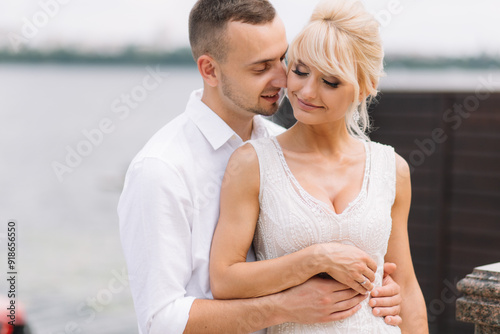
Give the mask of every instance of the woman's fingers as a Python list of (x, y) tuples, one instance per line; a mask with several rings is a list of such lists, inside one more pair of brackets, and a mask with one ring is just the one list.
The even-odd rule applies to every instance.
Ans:
[(361, 274), (365, 276), (370, 282), (374, 282), (375, 280), (375, 272), (373, 271), (368, 267), (366, 267), (364, 271)]
[(363, 293), (366, 293), (374, 288), (373, 284), (367, 277), (363, 276), (362, 276), (355, 280), (364, 290), (363, 289)]
[(366, 260), (367, 267), (373, 272), (376, 272), (377, 270), (377, 264), (369, 255)]
[(366, 265), (364, 269), (359, 276), (358, 274), (354, 279), (357, 282), (367, 291), (371, 291), (374, 287), (373, 283), (375, 280), (375, 272), (374, 272), (367, 266)]
[[(358, 278), (358, 280), (349, 279), (349, 284), (348, 284), (351, 288), (357, 292), (362, 295), (366, 295), (368, 291), (368, 287), (370, 287), (371, 282), (362, 278)], [(367, 288), (366, 288), (365, 288), (366, 285)], [(363, 283), (365, 284), (360, 284)]]

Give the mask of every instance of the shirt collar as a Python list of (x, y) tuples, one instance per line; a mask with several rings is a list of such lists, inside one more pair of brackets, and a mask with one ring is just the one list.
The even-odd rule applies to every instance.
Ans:
[[(210, 144), (216, 150), (232, 139), (236, 139), (241, 144), (243, 142), (239, 136), (231, 129), (229, 125), (224, 121), (212, 110), (204, 103), (201, 100), (203, 93), (203, 88), (192, 92), (185, 110), (190, 118), (196, 125)], [(253, 117), (253, 127), (251, 139), (256, 139), (268, 136), (268, 132), (263, 119), (259, 114)]]
[(252, 140), (270, 136), (268, 129), (262, 116), (258, 115), (255, 115), (253, 119), (253, 126), (251, 138)]

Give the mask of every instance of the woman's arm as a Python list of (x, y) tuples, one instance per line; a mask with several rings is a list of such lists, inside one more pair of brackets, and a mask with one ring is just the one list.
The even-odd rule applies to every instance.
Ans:
[(220, 215), (212, 244), (210, 259), (210, 278), (212, 292), (215, 298), (222, 299), (245, 298), (262, 296), (278, 292), (303, 283), (311, 277), (322, 272), (327, 272), (338, 281), (351, 287), (360, 293), (366, 293), (366, 288), (371, 289), (371, 284), (365, 284), (365, 288), (358, 283), (368, 278), (373, 283), (376, 264), (366, 253), (352, 246), (333, 243), (313, 245), (291, 254), (271, 260), (246, 262), (246, 257), (252, 242), (259, 213), (259, 198), (260, 178), (257, 154), (251, 145), (247, 144), (235, 151), (228, 164), (222, 185)]
[(400, 326), (402, 333), (428, 333), (428, 327), (425, 302), (420, 288), (416, 278), (412, 262), (409, 244), (407, 225), (411, 199), (411, 187), (409, 166), (403, 158), (396, 154), (396, 194), (395, 201), (392, 208), (392, 230), (385, 259), (386, 262), (392, 262), (397, 264), (397, 271), (391, 275), (396, 282), (400, 285), (402, 298), (401, 311), (402, 324)]

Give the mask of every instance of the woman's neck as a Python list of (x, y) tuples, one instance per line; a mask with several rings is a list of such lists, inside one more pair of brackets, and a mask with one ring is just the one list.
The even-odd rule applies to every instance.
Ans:
[(357, 140), (349, 134), (344, 120), (343, 119), (333, 123), (314, 125), (310, 125), (298, 122), (288, 131), (288, 141), (292, 143), (293, 147), (303, 152), (315, 152), (327, 157), (352, 152), (352, 149), (357, 145), (359, 145)]

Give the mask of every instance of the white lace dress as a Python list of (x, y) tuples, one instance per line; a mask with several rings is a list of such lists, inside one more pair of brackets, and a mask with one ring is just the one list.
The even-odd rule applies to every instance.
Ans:
[[(278, 141), (273, 137), (250, 141), (258, 155), (260, 170), (260, 212), (254, 240), (254, 247), (258, 260), (272, 259), (297, 251), (313, 244), (335, 241), (356, 246), (369, 254), (378, 263), (374, 286), (381, 286), (382, 280), (384, 259), (392, 226), (391, 209), (395, 196), (395, 155), (394, 148), (373, 142), (365, 142), (366, 161), (364, 177), (361, 192), (341, 214), (337, 214), (325, 203), (315, 198), (303, 189), (289, 169)], [(362, 308), (352, 316), (342, 321), (320, 324), (304, 325), (293, 323), (287, 323), (269, 328), (267, 333), (311, 333), (354, 334), (401, 333), (399, 328), (385, 324), (383, 318), (374, 316), (366, 298), (362, 303)]]

